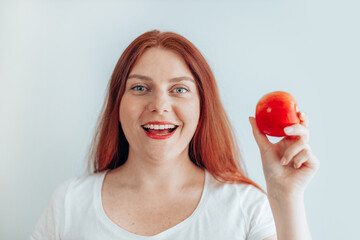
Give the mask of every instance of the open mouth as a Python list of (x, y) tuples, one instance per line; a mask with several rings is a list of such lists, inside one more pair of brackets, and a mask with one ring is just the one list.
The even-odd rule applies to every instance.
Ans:
[(176, 124), (175, 127), (169, 127), (161, 129), (149, 128), (151, 127), (142, 126), (143, 129), (147, 132), (151, 134), (157, 135), (159, 136), (163, 136), (168, 135), (175, 131), (178, 127)]

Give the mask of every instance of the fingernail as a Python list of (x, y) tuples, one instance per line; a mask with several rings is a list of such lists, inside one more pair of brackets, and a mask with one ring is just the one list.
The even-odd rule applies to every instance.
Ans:
[(304, 120), (305, 113), (304, 112), (300, 112), (300, 118), (303, 122)]
[(291, 133), (291, 131), (292, 133), (294, 129), (291, 127), (287, 127), (284, 129), (287, 134)]
[(284, 157), (282, 157), (281, 162), (282, 165), (285, 165), (286, 161), (286, 158)]

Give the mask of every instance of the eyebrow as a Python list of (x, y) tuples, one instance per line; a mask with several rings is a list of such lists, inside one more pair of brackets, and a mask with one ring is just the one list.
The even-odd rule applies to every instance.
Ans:
[[(191, 78), (190, 77), (182, 76), (183, 77), (178, 77), (172, 78), (168, 81), (173, 82), (179, 82), (185, 80), (192, 81), (194, 83), (196, 82)], [(150, 77), (138, 74), (133, 74), (129, 76), (128, 79), (135, 78), (139, 78), (137, 79), (152, 81), (152, 77), (151, 79)]]

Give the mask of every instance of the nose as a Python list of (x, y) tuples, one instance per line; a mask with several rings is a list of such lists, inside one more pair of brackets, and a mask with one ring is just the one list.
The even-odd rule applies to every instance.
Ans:
[(171, 111), (171, 100), (167, 92), (165, 91), (155, 91), (153, 95), (151, 97), (148, 106), (148, 110), (152, 112), (156, 112), (160, 113), (167, 112)]

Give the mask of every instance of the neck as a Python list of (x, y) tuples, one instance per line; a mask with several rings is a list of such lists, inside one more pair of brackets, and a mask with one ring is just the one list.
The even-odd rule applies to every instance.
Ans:
[(145, 192), (150, 191), (165, 192), (169, 193), (178, 191), (187, 187), (191, 187), (194, 182), (199, 182), (199, 179), (203, 179), (204, 171), (190, 160), (186, 149), (183, 153), (175, 157), (167, 156), (154, 158), (145, 155), (137, 154), (130, 150), (127, 161), (120, 167), (116, 170), (117, 174), (123, 183), (130, 188)]

